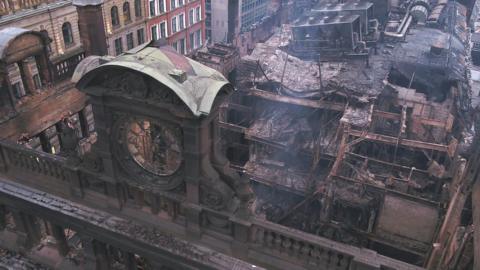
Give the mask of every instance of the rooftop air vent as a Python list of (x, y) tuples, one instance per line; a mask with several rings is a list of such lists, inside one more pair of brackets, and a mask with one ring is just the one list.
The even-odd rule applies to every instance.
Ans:
[(174, 78), (177, 82), (182, 83), (186, 81), (187, 79), (187, 75), (185, 71), (178, 69), (174, 69), (169, 72), (169, 75)]

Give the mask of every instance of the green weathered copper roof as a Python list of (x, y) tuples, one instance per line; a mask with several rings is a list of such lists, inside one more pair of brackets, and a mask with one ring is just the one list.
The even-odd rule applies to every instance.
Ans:
[[(215, 99), (220, 90), (229, 83), (222, 74), (191, 59), (177, 53), (170, 47), (165, 46), (160, 48), (150, 47), (146, 44), (135, 48), (117, 57), (110, 59), (103, 57), (88, 57), (84, 60), (89, 64), (82, 65), (83, 61), (77, 68), (73, 77), (73, 82), (78, 82), (77, 87), (81, 89), (85, 88), (94, 77), (107, 69), (114, 67), (120, 67), (129, 69), (140, 72), (151, 77), (171, 89), (187, 106), (195, 116), (205, 115), (209, 114)], [(177, 75), (186, 75), (186, 80), (176, 79)]]

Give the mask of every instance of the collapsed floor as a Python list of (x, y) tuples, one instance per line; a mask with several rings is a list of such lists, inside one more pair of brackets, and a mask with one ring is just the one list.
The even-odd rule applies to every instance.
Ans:
[[(346, 52), (330, 48), (326, 58), (317, 55), (292, 53), (292, 26), (286, 24), (264, 43), (258, 44), (250, 56), (243, 57), (237, 72), (237, 86), (239, 90), (224, 107), (221, 120), (227, 151), (233, 167), (250, 177), (257, 197), (254, 207), (255, 214), (259, 217), (311, 233), (353, 245), (370, 248), (384, 255), (422, 266), (432, 266), (440, 251), (443, 264), (468, 269), (473, 263), (471, 206), (466, 203), (472, 182), (466, 170), (468, 158), (474, 159), (477, 137), (474, 133), (468, 68), (469, 35), (466, 25), (466, 8), (460, 4), (453, 3), (443, 4), (442, 15), (444, 19), (433, 25), (412, 24), (403, 39), (385, 38), (360, 51)], [(410, 15), (400, 12), (390, 14), (392, 19)], [(462, 203), (460, 210), (452, 214), (452, 207)], [(442, 251), (435, 250), (440, 244)]]

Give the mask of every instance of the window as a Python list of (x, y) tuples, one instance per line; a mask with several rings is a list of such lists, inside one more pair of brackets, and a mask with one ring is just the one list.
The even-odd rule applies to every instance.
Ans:
[(165, 1), (167, 0), (160, 0), (159, 3), (159, 9), (160, 13), (165, 13), (166, 11), (166, 5)]
[(113, 26), (118, 26), (119, 24), (118, 8), (115, 6), (114, 5), (111, 9), (111, 21)]
[(195, 43), (195, 48), (197, 48), (201, 46), (202, 46), (202, 32), (203, 31), (199, 30), (195, 32), (195, 36), (196, 40)]
[(196, 21), (197, 22), (201, 21), (201, 7), (199, 6), (200, 7), (196, 7), (195, 11), (196, 19), (195, 17)]
[(195, 49), (195, 42), (194, 33), (190, 33), (189, 36), (190, 47), (192, 50)]
[(129, 2), (125, 2), (123, 5), (123, 10), (124, 22), (127, 23), (131, 21), (130, 9)]
[(134, 1), (135, 11), (135, 16), (137, 17), (141, 17), (142, 15), (142, 13), (141, 0), (136, 0)]
[(166, 38), (168, 36), (167, 31), (166, 22), (162, 22), (161, 24), (160, 22), (160, 34), (161, 38)]
[(68, 118), (68, 122), (69, 122), (71, 126), (70, 127), (74, 129), (77, 136), (77, 138), (84, 138), (86, 134), (85, 135), (82, 128), (82, 124), (80, 120), (80, 113), (76, 113), (74, 114)]
[(184, 5), (184, 0), (178, 0), (178, 5), (179, 7)]
[(176, 8), (176, 0), (171, 0), (170, 4), (171, 2), (170, 9), (172, 10)]
[(60, 152), (60, 142), (56, 125), (55, 125), (46, 129), (42, 132), (39, 135), (39, 137), (41, 145), (42, 150), (48, 153), (55, 154), (56, 154)]
[(154, 0), (150, 0), (149, 3), (149, 13), (151, 17), (156, 15), (155, 5), (155, 1)]
[(175, 41), (172, 45), (173, 48), (177, 51), (178, 51), (178, 43), (176, 42)]
[(79, 114), (79, 119), (81, 126), (82, 133), (85, 137), (87, 136), (95, 131), (94, 120), (92, 109), (92, 104), (88, 104)]
[(211, 37), (212, 35), (211, 30), (206, 30), (206, 39), (210, 42), (212, 42)]
[(65, 46), (66, 47), (67, 47), (73, 44), (73, 36), (72, 32), (71, 25), (69, 22), (65, 22), (62, 26), (62, 33)]
[(151, 27), (151, 34), (152, 40), (158, 40), (158, 30), (157, 25), (155, 25)]
[(134, 44), (133, 33), (130, 33), (126, 35), (127, 43), (127, 49), (129, 50), (133, 48), (134, 46)]
[(114, 42), (115, 44), (115, 51), (116, 55), (118, 55), (122, 53), (123, 51), (122, 38), (117, 38), (117, 40), (116, 38)]
[(176, 33), (177, 31), (177, 17), (173, 17), (172, 20), (172, 33)]
[(180, 14), (178, 18), (179, 18), (179, 30), (183, 30), (185, 27), (185, 20), (184, 22), (185, 17), (184, 14)]
[(145, 43), (144, 29), (142, 28), (140, 29), (138, 29), (137, 32), (137, 37), (138, 45)]
[(14, 96), (18, 99), (22, 98), (22, 97), (26, 96), (26, 92), (20, 83), (21, 82), (17, 82), (12, 85)]
[(185, 44), (186, 46), (185, 41), (185, 39), (184, 38), (179, 40), (180, 46), (179, 51), (181, 54), (185, 54), (185, 48), (186, 50), (185, 46), (186, 48)]
[(188, 17), (189, 21), (189, 25), (193, 25), (195, 23), (194, 18), (194, 9), (190, 9), (189, 12), (189, 19)]
[(40, 89), (42, 86), (41, 80), (39, 74), (35, 74), (34, 76), (33, 74), (33, 80), (35, 87), (35, 89)]

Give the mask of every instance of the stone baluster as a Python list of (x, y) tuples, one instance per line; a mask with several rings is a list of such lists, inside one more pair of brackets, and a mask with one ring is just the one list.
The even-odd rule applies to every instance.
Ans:
[(293, 252), (292, 247), (292, 240), (290, 238), (286, 238), (282, 243), (283, 250), (290, 256), (292, 256)]
[(265, 239), (265, 230), (263, 228), (259, 227), (255, 227), (255, 230), (253, 231), (254, 235), (254, 241), (255, 243), (260, 245), (264, 245)]
[(14, 208), (10, 208), (10, 212), (11, 212), (14, 220), (15, 226), (15, 231), (17, 235), (17, 246), (27, 250), (31, 248), (39, 242), (40, 238), (40, 229), (39, 225), (33, 217), (20, 211), (19, 209)]
[(279, 234), (275, 233), (274, 236), (274, 245), (275, 249), (276, 249), (281, 252), (282, 250), (282, 238)]
[(56, 241), (58, 251), (61, 256), (65, 256), (68, 254), (69, 250), (68, 243), (64, 232), (64, 228), (60, 226), (55, 224), (51, 224), (51, 230), (52, 234)]
[(95, 240), (93, 242), (96, 258), (97, 266), (96, 270), (108, 270), (112, 269), (111, 266), (111, 259), (106, 244)]
[(300, 250), (301, 246), (299, 242), (300, 241), (295, 240), (292, 246), (293, 256), (295, 257), (299, 257), (300, 255)]
[(83, 249), (84, 261), (83, 269), (86, 270), (96, 270), (96, 259), (95, 252), (93, 244), (93, 239), (89, 237), (82, 235), (81, 236), (82, 245)]
[(136, 270), (138, 269), (135, 257), (135, 254), (134, 254), (130, 252), (124, 252), (125, 266), (126, 270)]
[(4, 205), (0, 205), (0, 231), (4, 230), (6, 228), (7, 222), (6, 217), (7, 219), (7, 214), (6, 207)]
[(273, 232), (267, 231), (266, 234), (266, 246), (270, 248), (273, 248), (274, 241), (274, 237), (272, 233)]
[(311, 248), (309, 244), (305, 243), (303, 243), (301, 250), (301, 258), (306, 261), (307, 260), (308, 260), (310, 256), (310, 252)]

